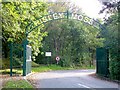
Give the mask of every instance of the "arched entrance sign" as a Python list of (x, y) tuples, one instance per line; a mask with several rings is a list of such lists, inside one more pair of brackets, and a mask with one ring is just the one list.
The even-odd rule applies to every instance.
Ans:
[(26, 31), (26, 36), (28, 36), (30, 32), (31, 32), (42, 25), (43, 25), (48, 22), (55, 20), (64, 19), (68, 19), (77, 20), (87, 24), (91, 25), (96, 28), (98, 29), (105, 30), (105, 28), (99, 21), (84, 15), (75, 13), (71, 13), (67, 11), (68, 12), (56, 12), (51, 14), (45, 15), (44, 16), (39, 18), (35, 21), (31, 22), (28, 26), (27, 24)]
[(26, 36), (26, 37), (24, 41), (24, 45), (23, 60), (24, 58), (23, 67), (23, 76), (26, 76), (27, 72), (26, 73), (27, 69), (28, 68), (29, 70), (29, 67), (26, 67), (27, 66), (26, 62), (27, 63), (26, 59), (27, 55), (26, 57), (26, 50), (27, 52), (26, 47), (28, 43), (27, 38), (29, 34), (29, 33), (45, 24), (46, 23), (54, 20), (65, 19), (77, 20), (87, 24), (91, 25), (96, 28), (99, 29), (100, 29), (105, 33), (107, 31), (105, 27), (97, 20), (96, 20), (84, 15), (75, 13), (71, 13), (67, 11), (65, 12), (58, 12), (46, 15), (44, 15), (44, 16), (37, 19), (38, 20), (33, 21), (29, 24), (27, 25), (26, 30), (26, 34), (25, 32)]

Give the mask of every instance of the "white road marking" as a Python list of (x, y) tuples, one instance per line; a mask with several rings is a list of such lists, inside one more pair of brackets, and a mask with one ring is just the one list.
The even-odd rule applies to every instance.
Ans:
[(87, 86), (82, 84), (78, 84), (78, 85), (86, 88), (91, 88)]

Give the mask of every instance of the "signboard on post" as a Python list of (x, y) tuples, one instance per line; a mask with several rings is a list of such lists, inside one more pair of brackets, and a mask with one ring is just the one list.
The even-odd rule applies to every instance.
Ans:
[(51, 56), (51, 52), (45, 52), (45, 56)]
[(57, 65), (60, 59), (60, 57), (58, 56), (56, 57)]
[(60, 57), (58, 55), (56, 58), (56, 61), (59, 61), (60, 59)]

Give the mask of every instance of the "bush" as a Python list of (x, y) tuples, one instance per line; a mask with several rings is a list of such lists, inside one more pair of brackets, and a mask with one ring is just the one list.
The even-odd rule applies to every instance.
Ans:
[(110, 78), (116, 80), (120, 80), (120, 61), (118, 55), (119, 57), (117, 50), (111, 50), (110, 55), (110, 62), (109, 66), (110, 74)]
[(32, 61), (32, 67), (39, 67), (40, 65)]
[(110, 65), (109, 70), (110, 68), (110, 76), (111, 78), (116, 80), (120, 80), (120, 60), (119, 62), (113, 59), (113, 60), (110, 61)]
[(10, 68), (10, 60), (7, 58), (2, 59), (0, 60), (2, 67), (1, 69), (6, 69)]

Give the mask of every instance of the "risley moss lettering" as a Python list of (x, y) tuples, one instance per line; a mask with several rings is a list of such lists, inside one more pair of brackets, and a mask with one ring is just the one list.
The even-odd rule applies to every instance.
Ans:
[(58, 13), (54, 13), (47, 15), (44, 16), (35, 21), (34, 24), (35, 26), (39, 26), (47, 22), (54, 20), (62, 19), (66, 19), (77, 20), (85, 23), (93, 26), (98, 29), (99, 29), (100, 25), (97, 21), (84, 15), (75, 13), (61, 12), (56, 12)]

